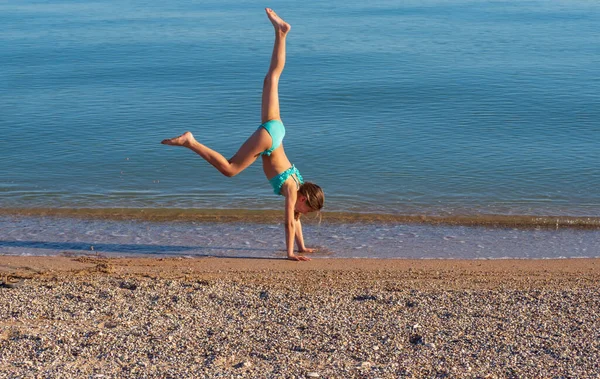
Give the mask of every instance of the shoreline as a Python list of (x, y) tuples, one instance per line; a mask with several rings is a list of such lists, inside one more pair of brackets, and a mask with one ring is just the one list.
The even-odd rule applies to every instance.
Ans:
[(66, 274), (72, 271), (86, 270), (100, 263), (113, 265), (121, 268), (123, 274), (131, 274), (137, 272), (142, 268), (152, 267), (160, 271), (195, 270), (199, 273), (216, 271), (235, 272), (240, 271), (261, 272), (267, 269), (274, 269), (278, 271), (310, 271), (314, 270), (331, 271), (385, 271), (400, 272), (408, 270), (433, 270), (449, 266), (457, 269), (483, 273), (487, 270), (508, 274), (541, 272), (556, 273), (582, 274), (587, 272), (600, 275), (600, 258), (512, 259), (452, 259), (434, 258), (414, 259), (392, 258), (316, 258), (308, 262), (290, 261), (284, 258), (184, 257), (112, 257), (85, 255), (77, 256), (21, 256), (0, 254), (0, 272), (9, 272), (6, 270), (19, 268), (39, 273), (53, 272)]
[(326, 259), (300, 263), (276, 259), (31, 257), (0, 256), (0, 351), (0, 376), (77, 376), (113, 378), (162, 377), (329, 377), (333, 378), (462, 377), (595, 377), (599, 363), (600, 259), (538, 260), (422, 260)]
[[(0, 255), (30, 256), (162, 257), (274, 258), (285, 258), (282, 222), (264, 223), (232, 222), (198, 222), (192, 221), (162, 222), (51, 217), (0, 217)], [(313, 258), (442, 259), (540, 259), (600, 257), (599, 245), (600, 230), (566, 228), (558, 229), (537, 228), (523, 229), (392, 223), (355, 223), (340, 224), (312, 221), (303, 223), (307, 245), (318, 249)]]
[(274, 258), (230, 258), (208, 257), (191, 258), (173, 257), (115, 257), (81, 256), (22, 256), (0, 255), (0, 275), (20, 281), (41, 278), (67, 278), (85, 276), (118, 276), (168, 278), (176, 277), (190, 279), (208, 277), (218, 277), (231, 278), (238, 274), (257, 276), (266, 275), (261, 279), (269, 283), (275, 275), (307, 275), (318, 274), (349, 276), (348, 280), (359, 280), (352, 275), (359, 273), (381, 278), (386, 277), (399, 279), (410, 278), (412, 283), (427, 285), (427, 281), (433, 279), (437, 281), (448, 279), (451, 286), (460, 283), (453, 280), (463, 275), (468, 278), (481, 277), (485, 279), (476, 283), (505, 286), (516, 283), (521, 284), (520, 280), (532, 283), (551, 283), (556, 280), (577, 283), (584, 281), (600, 281), (600, 258), (534, 259), (485, 259), (479, 260), (457, 259), (334, 258), (314, 259), (308, 262), (298, 262)]
[[(600, 217), (584, 216), (522, 215), (482, 214), (461, 214), (445, 216), (441, 215), (411, 214), (358, 213), (352, 212), (326, 212), (322, 213), (321, 217), (304, 217), (303, 221), (309, 224), (317, 224), (321, 222), (333, 224), (400, 224), (414, 224), (477, 227), (495, 228), (544, 229), (569, 229), (600, 230)], [(244, 223), (257, 224), (280, 223), (284, 217), (282, 211), (272, 210), (230, 209), (136, 208), (0, 208), (0, 217), (49, 217), (125, 221), (170, 222), (229, 223)]]
[(238, 274), (245, 276), (263, 276), (261, 280), (268, 282), (276, 275), (295, 275), (304, 276), (316, 274), (347, 276), (349, 280), (361, 280), (353, 277), (356, 272), (379, 278), (410, 278), (412, 283), (426, 285), (432, 278), (438, 281), (449, 279), (450, 286), (469, 284), (469, 280), (463, 282), (454, 280), (464, 275), (467, 279), (476, 277), (486, 279), (476, 284), (487, 283), (504, 287), (513, 284), (522, 284), (521, 280), (530, 283), (552, 283), (557, 280), (575, 284), (585, 281), (600, 281), (600, 258), (536, 259), (487, 259), (479, 260), (457, 259), (418, 259), (336, 258), (314, 259), (308, 262), (296, 262), (285, 259), (255, 258), (230, 258), (208, 257), (191, 258), (173, 257), (108, 257), (86, 256), (22, 256), (0, 255), (0, 275), (18, 280), (31, 280), (56, 277), (67, 278), (85, 276), (118, 276), (191, 279), (207, 277), (222, 277), (231, 279)]

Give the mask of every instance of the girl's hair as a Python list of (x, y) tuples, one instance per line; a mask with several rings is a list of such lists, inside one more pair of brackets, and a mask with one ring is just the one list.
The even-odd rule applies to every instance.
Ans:
[[(319, 211), (322, 209), (324, 202), (324, 194), (322, 189), (317, 185), (310, 182), (306, 182), (301, 185), (298, 191), (301, 194), (306, 198), (306, 203), (312, 211)], [(300, 212), (295, 212), (294, 217), (297, 221), (300, 216)]]

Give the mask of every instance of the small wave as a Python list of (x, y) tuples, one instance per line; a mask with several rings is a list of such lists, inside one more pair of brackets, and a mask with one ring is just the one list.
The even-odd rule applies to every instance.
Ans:
[[(501, 228), (582, 229), (600, 229), (600, 217), (555, 216), (535, 215), (509, 215), (489, 214), (440, 216), (430, 215), (405, 215), (374, 213), (333, 212), (323, 212), (321, 217), (308, 216), (303, 218), (303, 222), (309, 223), (360, 224), (388, 223), (393, 224), (421, 224)], [(133, 220), (155, 222), (202, 222), (225, 223), (237, 222), (266, 224), (283, 222), (283, 212), (271, 210), (233, 209), (208, 209), (142, 208), (0, 208), (0, 216), (68, 217), (72, 218), (118, 220)]]

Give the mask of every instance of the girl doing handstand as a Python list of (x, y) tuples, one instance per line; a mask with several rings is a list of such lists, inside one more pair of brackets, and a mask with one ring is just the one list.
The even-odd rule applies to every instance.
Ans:
[(275, 193), (285, 197), (285, 229), (287, 253), (288, 260), (306, 261), (310, 258), (294, 254), (294, 239), (300, 253), (312, 253), (314, 249), (307, 248), (304, 244), (300, 215), (319, 210), (323, 207), (324, 195), (320, 187), (310, 182), (305, 182), (296, 167), (290, 163), (284, 151), (282, 143), (285, 131), (280, 115), (278, 92), (278, 83), (285, 64), (286, 54), (286, 36), (292, 27), (284, 21), (272, 10), (267, 7), (266, 12), (275, 30), (275, 41), (269, 69), (264, 81), (262, 96), (261, 119), (262, 124), (246, 141), (232, 158), (228, 160), (221, 154), (196, 141), (192, 133), (186, 132), (178, 137), (163, 140), (162, 144), (186, 147), (198, 154), (223, 174), (229, 177), (236, 175), (245, 169), (255, 161), (259, 155), (262, 156), (263, 170), (273, 188)]

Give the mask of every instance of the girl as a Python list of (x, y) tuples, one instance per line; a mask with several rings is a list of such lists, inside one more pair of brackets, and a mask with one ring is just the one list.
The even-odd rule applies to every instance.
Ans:
[(289, 260), (306, 261), (311, 259), (294, 254), (294, 239), (298, 247), (298, 251), (302, 253), (312, 253), (314, 249), (307, 248), (304, 244), (300, 215), (319, 210), (323, 207), (324, 195), (320, 187), (312, 183), (304, 181), (297, 168), (290, 163), (284, 151), (282, 141), (285, 134), (285, 129), (280, 117), (278, 93), (278, 83), (285, 64), (286, 54), (285, 47), (287, 34), (292, 27), (281, 19), (273, 10), (266, 8), (267, 15), (275, 30), (275, 38), (274, 47), (268, 72), (264, 80), (261, 113), (262, 123), (259, 127), (240, 148), (236, 154), (229, 160), (219, 153), (196, 141), (191, 133), (187, 132), (178, 137), (163, 140), (161, 144), (186, 147), (198, 154), (223, 174), (229, 177), (236, 175), (253, 163), (259, 155), (262, 156), (263, 169), (276, 194), (285, 196), (285, 227), (287, 254)]

